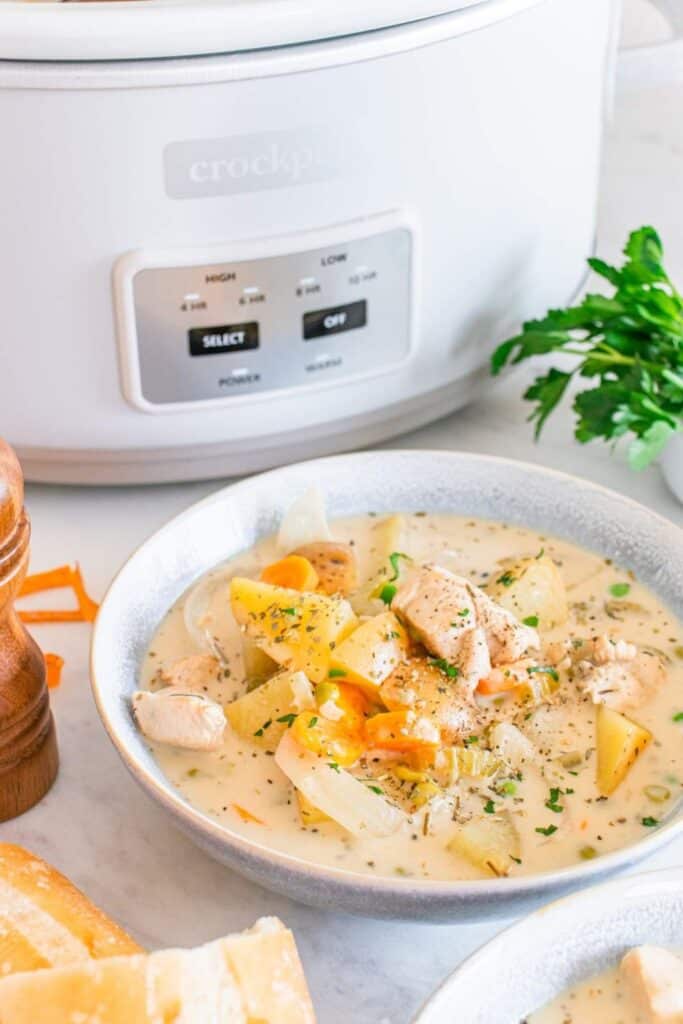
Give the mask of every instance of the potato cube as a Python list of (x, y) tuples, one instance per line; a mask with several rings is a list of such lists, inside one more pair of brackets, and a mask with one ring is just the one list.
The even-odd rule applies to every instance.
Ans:
[(652, 733), (625, 716), (602, 704), (597, 707), (596, 729), (597, 735), (597, 785), (601, 795), (608, 796), (619, 786), (639, 756), (652, 740)]
[(519, 560), (499, 574), (486, 590), (491, 598), (527, 625), (536, 626), (542, 630), (550, 629), (565, 622), (568, 616), (568, 607), (564, 581), (554, 562), (547, 556)]
[(280, 673), (250, 692), (225, 706), (224, 710), (232, 729), (240, 736), (268, 749), (274, 750), (285, 731), (292, 725), (297, 715), (306, 708), (313, 708), (315, 703), (311, 685), (303, 672), (285, 672)]
[(305, 593), (241, 577), (236, 577), (231, 580), (230, 593), (233, 614), (248, 636), (274, 660), (292, 670), (302, 670), (315, 683), (327, 677), (332, 648), (346, 637), (357, 624), (355, 614), (345, 599), (318, 594)]
[(393, 613), (385, 612), (361, 624), (333, 651), (329, 667), (335, 676), (343, 674), (345, 680), (360, 687), (371, 697), (376, 696), (380, 685), (407, 656), (409, 643), (407, 633)]
[(521, 846), (518, 832), (508, 812), (503, 811), (494, 815), (472, 819), (459, 827), (458, 832), (448, 845), (448, 849), (459, 854), (471, 863), (485, 872), (499, 877), (507, 875), (514, 860), (519, 860), (521, 853)]

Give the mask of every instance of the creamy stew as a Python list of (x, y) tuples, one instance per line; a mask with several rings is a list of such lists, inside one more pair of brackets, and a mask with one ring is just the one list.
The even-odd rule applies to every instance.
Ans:
[(331, 534), (315, 496), (307, 495), (285, 519), (279, 535), (211, 571), (181, 598), (161, 623), (145, 658), (132, 709), (164, 772), (188, 801), (231, 830), (294, 857), (366, 874), (445, 880), (533, 874), (601, 856), (642, 838), (665, 821), (680, 799), (683, 776), (683, 632), (671, 613), (625, 569), (565, 541), (502, 523), (421, 512), (387, 517), (369, 515), (333, 522)]

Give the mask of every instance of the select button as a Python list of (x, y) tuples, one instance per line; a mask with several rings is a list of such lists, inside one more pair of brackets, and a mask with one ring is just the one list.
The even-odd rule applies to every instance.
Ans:
[(196, 356), (251, 350), (259, 348), (259, 329), (257, 321), (240, 324), (193, 328), (188, 331), (189, 349), (191, 356)]
[(335, 334), (365, 326), (367, 322), (367, 303), (364, 299), (353, 303), (306, 313), (303, 316), (303, 336), (306, 341)]

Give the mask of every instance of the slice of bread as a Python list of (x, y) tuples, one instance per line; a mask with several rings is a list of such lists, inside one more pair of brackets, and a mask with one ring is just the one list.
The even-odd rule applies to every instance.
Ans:
[(89, 960), (142, 952), (141, 947), (91, 902), (61, 874), (38, 857), (18, 846), (0, 842), (0, 975), (5, 976), (16, 972), (69, 965)]
[(266, 917), (244, 934), (230, 936), (191, 950), (167, 950), (147, 955), (124, 956), (14, 975), (0, 981), (0, 1024), (179, 1024), (314, 1024), (315, 1017), (292, 934), (276, 919)]

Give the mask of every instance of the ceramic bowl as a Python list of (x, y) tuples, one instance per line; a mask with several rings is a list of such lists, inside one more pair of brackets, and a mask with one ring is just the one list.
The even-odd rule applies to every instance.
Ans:
[(519, 1024), (529, 1014), (545, 1005), (566, 989), (617, 964), (628, 949), (643, 943), (683, 948), (683, 869), (678, 868), (634, 876), (611, 882), (551, 904), (502, 932), (463, 963), (433, 996), (415, 1020), (413, 1024), (452, 1024), (456, 1020), (474, 1024)]
[(470, 881), (436, 881), (372, 877), (308, 863), (237, 834), (189, 804), (166, 779), (134, 725), (128, 706), (144, 653), (164, 613), (198, 576), (276, 529), (285, 510), (313, 481), (323, 490), (331, 517), (376, 512), (429, 510), (504, 520), (556, 534), (600, 553), (633, 570), (679, 617), (683, 617), (683, 534), (674, 525), (625, 498), (583, 481), (535, 466), (484, 456), (449, 452), (412, 450), (372, 452), (327, 458), (280, 469), (228, 486), (171, 521), (138, 549), (115, 578), (101, 608), (92, 637), (92, 676), (95, 699), (106, 729), (132, 775), (190, 837), (215, 858), (265, 886), (306, 903), (379, 917), (454, 922), (521, 913), (551, 898), (637, 862), (683, 831), (683, 811), (630, 847), (578, 865), (529, 877)]
[(671, 437), (660, 459), (661, 468), (666, 481), (671, 490), (681, 503), (683, 503), (683, 432), (679, 432)]

